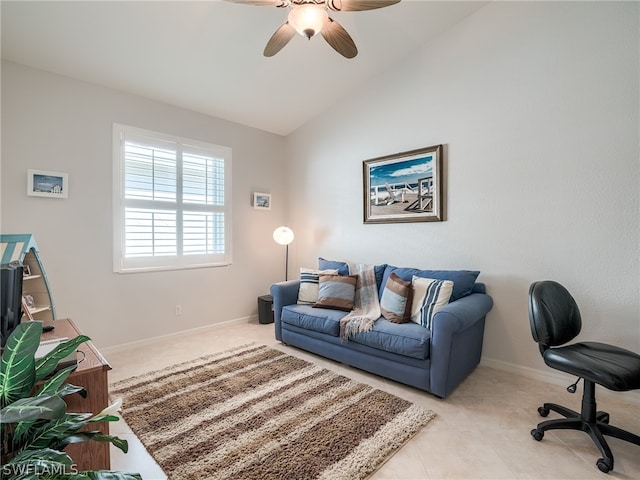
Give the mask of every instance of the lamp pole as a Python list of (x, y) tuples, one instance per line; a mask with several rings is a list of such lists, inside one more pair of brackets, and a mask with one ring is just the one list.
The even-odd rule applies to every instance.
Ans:
[(285, 264), (285, 281), (289, 280), (288, 279), (288, 252), (289, 244), (286, 244)]

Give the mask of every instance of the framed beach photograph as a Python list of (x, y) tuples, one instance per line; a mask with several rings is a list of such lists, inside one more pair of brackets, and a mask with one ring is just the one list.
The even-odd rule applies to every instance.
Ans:
[(56, 198), (68, 198), (68, 174), (64, 173), (36, 170), (29, 169), (27, 173), (28, 174), (27, 195), (34, 196)]
[(442, 155), (442, 145), (428, 147), (363, 161), (364, 224), (384, 223), (444, 221)]
[(271, 194), (255, 192), (254, 193), (253, 205), (255, 209), (267, 210), (271, 210)]

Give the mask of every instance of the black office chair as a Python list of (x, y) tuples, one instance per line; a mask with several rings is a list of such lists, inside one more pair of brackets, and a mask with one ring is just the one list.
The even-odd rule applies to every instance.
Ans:
[(609, 424), (609, 413), (597, 411), (595, 395), (595, 385), (599, 384), (608, 389), (616, 391), (628, 391), (640, 388), (640, 355), (625, 349), (606, 344), (593, 342), (583, 342), (562, 346), (576, 337), (580, 332), (582, 323), (578, 306), (569, 292), (559, 283), (551, 281), (542, 281), (531, 284), (529, 292), (529, 317), (532, 336), (538, 344), (545, 363), (550, 367), (579, 377), (575, 384), (567, 388), (573, 394), (580, 379), (584, 379), (581, 413), (553, 403), (546, 403), (537, 410), (542, 417), (546, 417), (550, 411), (555, 411), (567, 418), (544, 421), (531, 431), (533, 438), (538, 441), (542, 440), (545, 431), (556, 429), (570, 429), (581, 430), (588, 433), (600, 452), (603, 458), (598, 459), (596, 465), (602, 472), (607, 473), (613, 469), (614, 463), (613, 455), (603, 435), (615, 437), (640, 446), (640, 436), (631, 433)]

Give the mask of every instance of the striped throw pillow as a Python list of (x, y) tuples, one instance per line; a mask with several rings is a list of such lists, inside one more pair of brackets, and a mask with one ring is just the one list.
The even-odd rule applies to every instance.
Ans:
[(320, 275), (319, 280), (318, 301), (312, 306), (316, 307), (340, 310), (350, 312), (354, 307), (354, 301), (358, 275), (345, 276), (341, 275)]
[(412, 279), (413, 293), (413, 297), (410, 321), (419, 324), (430, 330), (432, 327), (432, 320), (436, 312), (449, 302), (453, 289), (454, 282), (449, 280), (439, 280), (419, 277), (414, 275)]
[(412, 301), (412, 292), (413, 294), (412, 282), (403, 280), (392, 272), (387, 280), (383, 290), (380, 302), (380, 307), (382, 315), (388, 320), (395, 323), (405, 323), (409, 321), (411, 315)]
[(300, 304), (312, 305), (318, 300), (318, 296), (319, 274), (336, 274), (339, 272), (334, 269), (330, 269), (320, 270), (302, 267), (300, 270), (300, 285), (298, 295), (297, 303)]

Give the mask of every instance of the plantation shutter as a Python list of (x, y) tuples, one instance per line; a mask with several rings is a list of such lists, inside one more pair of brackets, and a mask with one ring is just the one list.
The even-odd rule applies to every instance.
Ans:
[(182, 140), (129, 127), (114, 126), (114, 138), (118, 132), (120, 156), (118, 175), (120, 205), (117, 210), (122, 213), (114, 224), (119, 223), (119, 252), (114, 254), (114, 270), (123, 272), (165, 268), (180, 268), (229, 264), (231, 260), (230, 249), (230, 218), (229, 191), (230, 149), (187, 140)]

